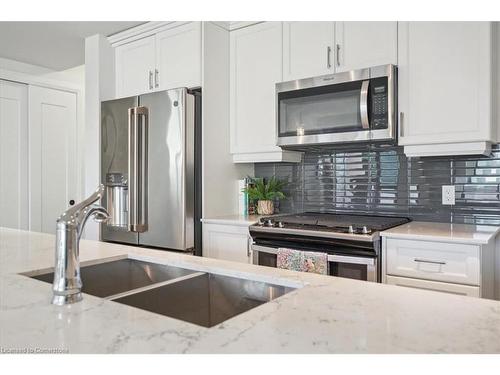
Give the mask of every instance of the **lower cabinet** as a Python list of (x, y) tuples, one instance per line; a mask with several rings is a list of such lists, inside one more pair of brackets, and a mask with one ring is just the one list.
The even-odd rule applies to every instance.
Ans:
[(251, 251), (250, 247), (251, 243), (251, 239), (249, 235), (248, 226), (220, 224), (205, 224), (203, 226), (203, 256), (206, 257), (251, 264)]
[(392, 276), (386, 275), (386, 283), (388, 284), (409, 287), (413, 288), (430, 290), (437, 291), (454, 294), (471, 296), (476, 297), (480, 297), (480, 288), (477, 286), (472, 286), (439, 282), (431, 281), (427, 280)]
[(484, 298), (494, 298), (494, 244), (475, 244), (395, 238), (383, 237), (383, 254), (382, 279), (384, 283), (402, 286)]

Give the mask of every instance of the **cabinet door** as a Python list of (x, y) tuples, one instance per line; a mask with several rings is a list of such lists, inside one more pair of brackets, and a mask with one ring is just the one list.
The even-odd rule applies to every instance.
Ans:
[(294, 21), (294, 22), (283, 22), (283, 80), (286, 81), (322, 75), (329, 74), (334, 72), (333, 50), (334, 32), (334, 22), (312, 22)]
[(19, 229), (28, 229), (28, 143), (28, 91), (26, 85), (13, 82), (0, 80), (0, 227), (5, 227)]
[(386, 283), (388, 284), (421, 289), (442, 292), (446, 293), (470, 296), (475, 297), (481, 297), (480, 287), (439, 282), (424, 280), (409, 278), (390, 276), (386, 276)]
[(251, 259), (249, 247), (250, 246), (249, 239), (248, 227), (211, 224), (205, 224), (203, 227), (203, 256), (213, 258), (245, 263), (250, 263)]
[(400, 22), (399, 27), (399, 67), (398, 71), (399, 89), (400, 131), (399, 143), (403, 145), (416, 145), (486, 141), (492, 140), (491, 105), (492, 68), (491, 63), (492, 24), (488, 22)]
[(193, 22), (161, 32), (156, 35), (156, 57), (155, 88), (159, 90), (163, 90), (180, 87), (194, 87), (201, 86), (201, 22)]
[(70, 200), (76, 200), (77, 182), (77, 153), (76, 131), (77, 127), (76, 94), (42, 87), (30, 86), (29, 91), (29, 129), (30, 171), (30, 230), (51, 233), (55, 233), (57, 217), (68, 208)]
[(380, 65), (389, 64), (397, 64), (397, 22), (335, 22), (335, 59), (336, 72), (346, 71)]
[(155, 53), (155, 36), (152, 36), (141, 39), (116, 47), (115, 53), (116, 83), (116, 96), (119, 97), (138, 95), (152, 91), (154, 87)]
[(282, 152), (276, 144), (275, 111), (275, 84), (282, 81), (282, 25), (278, 22), (266, 22), (231, 32), (230, 39), (230, 93), (231, 153)]

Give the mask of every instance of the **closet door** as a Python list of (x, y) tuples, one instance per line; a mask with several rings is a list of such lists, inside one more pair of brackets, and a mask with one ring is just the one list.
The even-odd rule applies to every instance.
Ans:
[(70, 206), (70, 200), (76, 200), (77, 182), (77, 144), (76, 140), (77, 118), (77, 101), (76, 94), (42, 87), (31, 86), (29, 90), (29, 114), (30, 118), (29, 127), (30, 151), (30, 202), (31, 206), (30, 219), (30, 230), (51, 233), (55, 233), (57, 217)]
[(26, 85), (13, 82), (0, 80), (0, 227), (4, 227), (20, 229), (28, 229), (28, 122), (28, 94)]

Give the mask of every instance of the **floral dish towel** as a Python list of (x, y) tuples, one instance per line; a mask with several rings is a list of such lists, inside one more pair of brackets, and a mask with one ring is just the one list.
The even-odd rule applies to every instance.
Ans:
[(297, 271), (308, 272), (326, 275), (328, 274), (328, 259), (326, 253), (317, 252), (303, 251), (286, 248), (278, 248), (277, 255), (277, 268), (292, 270)]

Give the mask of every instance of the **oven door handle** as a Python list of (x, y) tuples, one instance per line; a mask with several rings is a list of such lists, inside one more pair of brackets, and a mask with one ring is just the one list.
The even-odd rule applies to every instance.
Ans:
[(369, 125), (368, 106), (368, 96), (370, 81), (366, 80), (362, 82), (360, 93), (360, 103), (359, 105), (361, 121), (362, 128), (365, 130), (369, 130), (370, 124)]
[[(328, 254), (328, 262), (344, 263), (355, 264), (361, 264), (371, 266), (375, 266), (375, 258), (363, 257), (348, 256), (338, 255), (332, 255)], [(271, 254), (277, 254), (277, 248), (268, 247), (252, 244), (251, 247), (254, 252), (261, 252)]]

